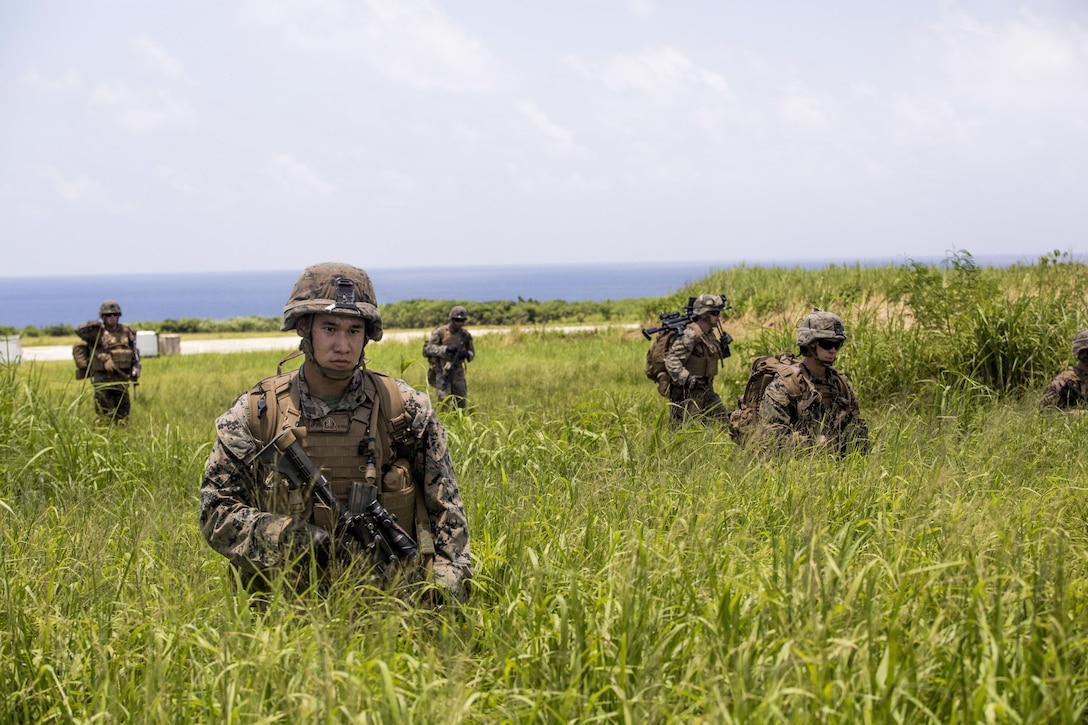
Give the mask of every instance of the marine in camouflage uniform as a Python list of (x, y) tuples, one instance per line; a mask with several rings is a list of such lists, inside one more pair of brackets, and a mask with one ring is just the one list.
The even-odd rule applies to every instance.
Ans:
[(857, 397), (846, 376), (833, 367), (838, 352), (847, 339), (841, 318), (831, 313), (815, 309), (800, 324), (797, 341), (803, 360), (778, 373), (766, 389), (759, 409), (761, 441), (766, 448), (789, 449), (827, 449), (842, 455), (855, 450), (867, 452), (869, 444), (867, 424), (860, 415)]
[(1041, 410), (1061, 409), (1082, 415), (1088, 408), (1088, 328), (1076, 332), (1072, 342), (1072, 353), (1077, 362), (1059, 373), (1046, 387), (1039, 405)]
[[(664, 365), (670, 380), (669, 394), (671, 421), (678, 424), (690, 419), (728, 423), (728, 412), (712, 385), (721, 360), (729, 356), (732, 337), (719, 327), (720, 317), (726, 302), (720, 295), (702, 294), (693, 302), (692, 313), (695, 317), (674, 340), (665, 356)], [(716, 327), (720, 332), (720, 338), (713, 335)]]
[(130, 384), (138, 384), (141, 368), (139, 353), (136, 343), (136, 332), (126, 325), (120, 324), (121, 307), (115, 300), (106, 300), (100, 305), (99, 312), (100, 320), (92, 320), (81, 325), (75, 330), (81, 341), (73, 347), (73, 358), (77, 369), (76, 378), (81, 379), (90, 376), (93, 387), (96, 412), (100, 421), (111, 423), (125, 421), (131, 412)]
[(450, 308), (448, 323), (435, 329), (423, 346), (423, 355), (429, 360), (428, 383), (436, 389), (439, 402), (447, 404), (451, 401), (463, 410), (467, 404), (467, 383), (464, 364), (473, 360), (475, 353), (472, 336), (464, 326), (467, 319), (467, 309), (460, 305)]
[[(352, 478), (364, 479), (368, 464), (374, 463), (380, 471), (378, 502), (405, 490), (418, 508), (398, 520), (420, 540), (434, 541), (431, 555), (422, 546), (417, 572), (426, 571), (446, 599), (460, 601), (466, 598), (471, 575), (468, 525), (444, 430), (426, 395), (397, 380), (395, 386), (403, 405), (406, 430), (401, 438), (391, 438), (387, 427), (393, 424), (381, 412), (377, 385), (386, 377), (365, 368), (363, 352), (366, 342), (382, 338), (382, 324), (371, 281), (364, 271), (346, 264), (328, 263), (308, 267), (300, 277), (284, 309), (284, 330), (296, 329), (306, 360), (298, 371), (267, 379), (241, 397), (216, 422), (216, 437), (201, 486), (200, 527), (208, 545), (227, 558), (250, 590), (260, 592), (276, 572), (288, 568), (297, 573), (314, 561), (324, 567), (330, 546), (338, 548), (336, 524), (329, 510), (314, 502), (311, 485), (299, 488), (256, 456), (269, 435), (262, 431), (267, 419), (274, 431), (288, 427), (306, 429), (301, 445), (329, 480), (332, 491), (346, 506)], [(290, 390), (289, 403), (267, 405), (266, 391)], [(383, 451), (383, 438), (392, 450)]]

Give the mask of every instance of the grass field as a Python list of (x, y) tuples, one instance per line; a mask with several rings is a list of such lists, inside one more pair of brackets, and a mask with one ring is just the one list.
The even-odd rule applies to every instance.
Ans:
[[(853, 334), (840, 363), (856, 383), (875, 446), (866, 458), (761, 458), (738, 448), (719, 429), (670, 429), (662, 398), (641, 373), (646, 344), (636, 331), (569, 335), (521, 331), (481, 337), (468, 373), (473, 412), (444, 414), (471, 527), (476, 590), (461, 611), (421, 611), (362, 587), (338, 589), (326, 597), (278, 598), (266, 613), (252, 612), (234, 596), (224, 560), (204, 544), (197, 526), (198, 489), (216, 418), (247, 387), (276, 368), (277, 352), (147, 359), (130, 423), (116, 432), (94, 427), (90, 395), (64, 362), (0, 367), (0, 587), (0, 722), (928, 722), (1083, 722), (1088, 704), (1088, 543), (1085, 442), (1088, 418), (1036, 412), (1040, 375), (1003, 390), (960, 368), (932, 376), (906, 358), (944, 340), (916, 321), (909, 340), (894, 314), (877, 323), (856, 313), (869, 297), (831, 300)], [(734, 399), (744, 381), (747, 355), (789, 338), (793, 312), (738, 310), (739, 342), (717, 381), (724, 398)], [(372, 366), (426, 388), (419, 342), (383, 342), (368, 348)], [(1079, 318), (1064, 312), (1060, 322), (1022, 328), (1062, 340), (1037, 366), (1056, 374)]]

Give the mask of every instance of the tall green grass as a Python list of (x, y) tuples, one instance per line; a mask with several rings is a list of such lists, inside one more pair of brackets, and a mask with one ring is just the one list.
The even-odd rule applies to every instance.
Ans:
[[(470, 411), (443, 413), (471, 525), (476, 590), (460, 611), (421, 611), (363, 586), (337, 588), (325, 596), (276, 596), (267, 612), (253, 612), (235, 595), (224, 561), (204, 544), (197, 526), (198, 488), (217, 416), (249, 385), (275, 370), (279, 352), (148, 359), (131, 421), (120, 429), (95, 428), (91, 396), (62, 362), (0, 367), (0, 689), (0, 722), (778, 722), (1083, 722), (1088, 702), (1088, 532), (1085, 526), (1086, 418), (1036, 413), (1037, 390), (983, 385), (969, 369), (926, 378), (931, 369), (908, 358), (943, 339), (904, 314), (846, 321), (853, 337), (840, 362), (856, 381), (875, 444), (869, 456), (844, 459), (761, 457), (735, 447), (723, 430), (669, 427), (662, 400), (641, 372), (646, 343), (636, 332), (563, 335), (527, 329), (477, 339), (478, 358), (468, 368)], [(718, 384), (728, 401), (744, 384), (747, 351), (790, 338), (785, 312), (782, 324), (749, 325)], [(371, 345), (371, 366), (426, 388), (419, 341)], [(1068, 342), (1045, 354), (1054, 373)]]

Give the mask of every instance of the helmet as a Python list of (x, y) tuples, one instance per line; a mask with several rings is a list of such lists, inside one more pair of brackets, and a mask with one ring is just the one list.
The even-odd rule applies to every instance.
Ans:
[(300, 318), (309, 314), (324, 313), (361, 317), (366, 321), (366, 335), (368, 340), (381, 340), (383, 333), (382, 319), (377, 306), (373, 284), (365, 271), (350, 265), (341, 263), (324, 263), (307, 267), (300, 275), (283, 310), (283, 331), (295, 329)]
[(824, 339), (843, 341), (847, 338), (842, 320), (837, 315), (823, 311), (818, 308), (813, 308), (813, 311), (802, 320), (798, 332), (797, 345), (803, 348), (817, 340)]
[(463, 321), (467, 320), (467, 311), (465, 307), (459, 305), (451, 308), (449, 315), (449, 319)]
[(1072, 351), (1074, 357), (1078, 357), (1081, 351), (1088, 349), (1088, 329), (1082, 329), (1075, 334), (1072, 343)]
[(102, 317), (108, 314), (112, 314), (121, 315), (121, 309), (118, 302), (113, 300), (104, 300), (99, 307), (99, 317)]
[(698, 316), (710, 312), (720, 312), (725, 308), (726, 304), (724, 297), (720, 295), (706, 294), (701, 294), (695, 301), (692, 308), (692, 314)]

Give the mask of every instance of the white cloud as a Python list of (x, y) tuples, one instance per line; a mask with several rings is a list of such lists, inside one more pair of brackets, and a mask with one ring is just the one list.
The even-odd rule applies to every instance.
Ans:
[(315, 195), (327, 197), (335, 194), (337, 187), (324, 179), (304, 162), (300, 161), (290, 154), (285, 153), (277, 155), (270, 160), (269, 166), (281, 189), (294, 195)]
[(830, 122), (829, 99), (805, 90), (794, 84), (788, 84), (779, 99), (778, 109), (781, 119), (789, 126), (805, 129), (818, 130), (826, 130)]
[(90, 100), (92, 105), (104, 109), (125, 129), (137, 132), (151, 132), (165, 125), (190, 119), (192, 114), (185, 104), (164, 91), (157, 91), (149, 97), (133, 91), (121, 80), (115, 78), (97, 85), (92, 92)]
[(163, 48), (147, 35), (131, 38), (130, 45), (133, 51), (140, 57), (151, 62), (157, 69), (174, 79), (184, 78), (184, 65), (174, 58)]
[(517, 111), (532, 122), (535, 127), (553, 141), (564, 147), (574, 146), (573, 132), (561, 126), (553, 121), (530, 100), (521, 100), (514, 104)]
[(74, 204), (97, 204), (107, 200), (107, 194), (103, 186), (96, 181), (84, 175), (73, 177), (66, 176), (57, 169), (51, 167), (44, 170), (43, 175), (50, 184), (54, 192), (63, 199)]
[(692, 89), (708, 91), (731, 99), (732, 93), (724, 77), (713, 71), (702, 68), (681, 52), (669, 46), (638, 53), (616, 55), (600, 63), (587, 62), (576, 56), (568, 56), (568, 64), (583, 76), (602, 85), (611, 92), (618, 93), (630, 92), (641, 93), (663, 100), (671, 99)]
[(255, 17), (281, 29), (291, 45), (310, 52), (362, 58), (389, 79), (417, 90), (455, 92), (494, 92), (508, 85), (507, 74), (481, 42), (456, 24), (429, 0), (382, 0), (303, 2), (296, 0), (253, 0), (248, 7)]
[(626, 6), (631, 13), (639, 17), (646, 18), (653, 16), (656, 12), (656, 5), (654, 0), (626, 0)]
[(187, 196), (197, 196), (200, 192), (196, 185), (191, 182), (180, 172), (175, 168), (167, 166), (158, 166), (155, 170), (155, 175), (161, 179), (168, 185), (175, 190)]
[(20, 85), (31, 90), (48, 94), (60, 94), (78, 91), (82, 88), (83, 82), (80, 72), (74, 69), (67, 69), (54, 76), (44, 76), (36, 67), (30, 66), (20, 73), (18, 80)]
[(388, 190), (399, 194), (414, 193), (418, 192), (418, 185), (414, 177), (406, 173), (396, 170), (387, 170), (380, 175)]
[(982, 120), (996, 120), (995, 113), (1015, 114), (1014, 118), (1073, 125), (1082, 128), (1088, 109), (1088, 94), (1081, 92), (1071, 93), (1069, 89), (1088, 89), (1088, 29), (1075, 22), (1040, 15), (1022, 7), (1016, 15), (988, 24), (962, 11), (952, 11), (945, 14), (924, 39), (923, 52), (934, 52), (942, 76), (938, 80), (949, 103), (958, 108), (969, 109)]

